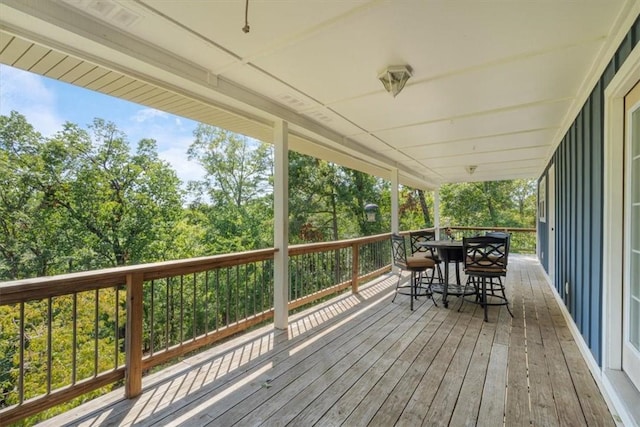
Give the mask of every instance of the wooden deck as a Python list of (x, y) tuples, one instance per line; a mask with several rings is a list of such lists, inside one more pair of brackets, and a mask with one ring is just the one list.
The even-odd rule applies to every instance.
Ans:
[(511, 319), (504, 307), (491, 307), (488, 323), (482, 322), (482, 308), (466, 302), (459, 313), (457, 299), (452, 299), (449, 310), (422, 297), (411, 313), (407, 296), (400, 296), (391, 304), (396, 277), (386, 276), (363, 287), (359, 295), (346, 294), (292, 317), (288, 331), (273, 331), (273, 327), (265, 327), (228, 342), (145, 378), (143, 395), (132, 401), (123, 400), (121, 389), (44, 423), (53, 426), (159, 425), (216, 426), (313, 426), (415, 426), (419, 425), (482, 426), (614, 426), (614, 421), (573, 339), (538, 263), (533, 257), (515, 255), (510, 258), (510, 270), (506, 281), (515, 317)]

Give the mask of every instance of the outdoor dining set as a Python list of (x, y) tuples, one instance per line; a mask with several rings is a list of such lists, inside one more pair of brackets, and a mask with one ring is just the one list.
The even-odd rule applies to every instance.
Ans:
[[(431, 230), (410, 231), (408, 238), (410, 245), (406, 245), (406, 236), (393, 233), (391, 239), (392, 246), (393, 264), (400, 270), (393, 302), (398, 294), (409, 295), (411, 311), (414, 307), (414, 301), (422, 295), (432, 299), (434, 306), (438, 304), (433, 294), (442, 294), (441, 302), (445, 308), (449, 308), (449, 296), (459, 296), (458, 312), (464, 302), (479, 304), (484, 309), (484, 320), (488, 322), (488, 307), (505, 305), (509, 313), (513, 317), (505, 291), (504, 278), (506, 278), (510, 241), (510, 234), (503, 232), (489, 232), (485, 234), (455, 240), (451, 238), (436, 241), (436, 232)], [(449, 266), (451, 262), (455, 264), (455, 282), (451, 284), (449, 276)], [(408, 282), (402, 282), (402, 274), (405, 270), (411, 273)], [(460, 267), (462, 266), (466, 277), (465, 283), (461, 283)]]

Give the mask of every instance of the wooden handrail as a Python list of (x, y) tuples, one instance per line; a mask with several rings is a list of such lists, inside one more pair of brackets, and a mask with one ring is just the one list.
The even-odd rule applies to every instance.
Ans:
[(127, 275), (134, 274), (142, 274), (144, 281), (204, 271), (212, 269), (238, 265), (270, 259), (278, 249), (271, 248), (257, 250), (171, 261), (119, 267), (59, 275), (4, 282), (0, 283), (0, 305), (11, 304), (64, 295), (72, 293), (111, 287), (125, 284)]
[(361, 245), (387, 239), (390, 237), (390, 233), (383, 233), (364, 237), (348, 239), (336, 241), (300, 244), (289, 246), (289, 256), (319, 252), (330, 250), (350, 247), (355, 243)]
[[(482, 227), (472, 226), (474, 227), (466, 226), (449, 226), (453, 230), (480, 230), (493, 231), (516, 232), (535, 232), (538, 230), (535, 228), (529, 228), (507, 227)], [(440, 228), (445, 228), (444, 226)]]

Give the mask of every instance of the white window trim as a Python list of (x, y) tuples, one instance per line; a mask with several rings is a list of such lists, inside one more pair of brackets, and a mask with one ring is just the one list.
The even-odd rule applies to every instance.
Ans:
[(636, 45), (633, 50), (607, 87), (604, 96), (605, 113), (604, 118), (604, 187), (603, 238), (603, 313), (602, 336), (602, 382), (613, 404), (625, 425), (640, 425), (640, 410), (631, 403), (639, 396), (630, 396), (629, 389), (623, 384), (626, 376), (622, 371), (622, 283), (624, 275), (623, 266), (623, 186), (624, 180), (622, 164), (624, 160), (624, 97), (640, 79), (640, 45)]

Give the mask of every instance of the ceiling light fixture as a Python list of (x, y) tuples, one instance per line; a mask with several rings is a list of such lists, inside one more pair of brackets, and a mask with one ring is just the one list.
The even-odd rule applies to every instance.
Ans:
[(401, 92), (409, 78), (412, 76), (412, 70), (410, 66), (406, 65), (397, 65), (395, 66), (390, 66), (378, 75), (379, 80), (381, 81), (387, 91), (395, 97)]
[(245, 34), (250, 32), (250, 27), (248, 21), (248, 14), (249, 0), (246, 0), (245, 7), (245, 24), (242, 30)]

